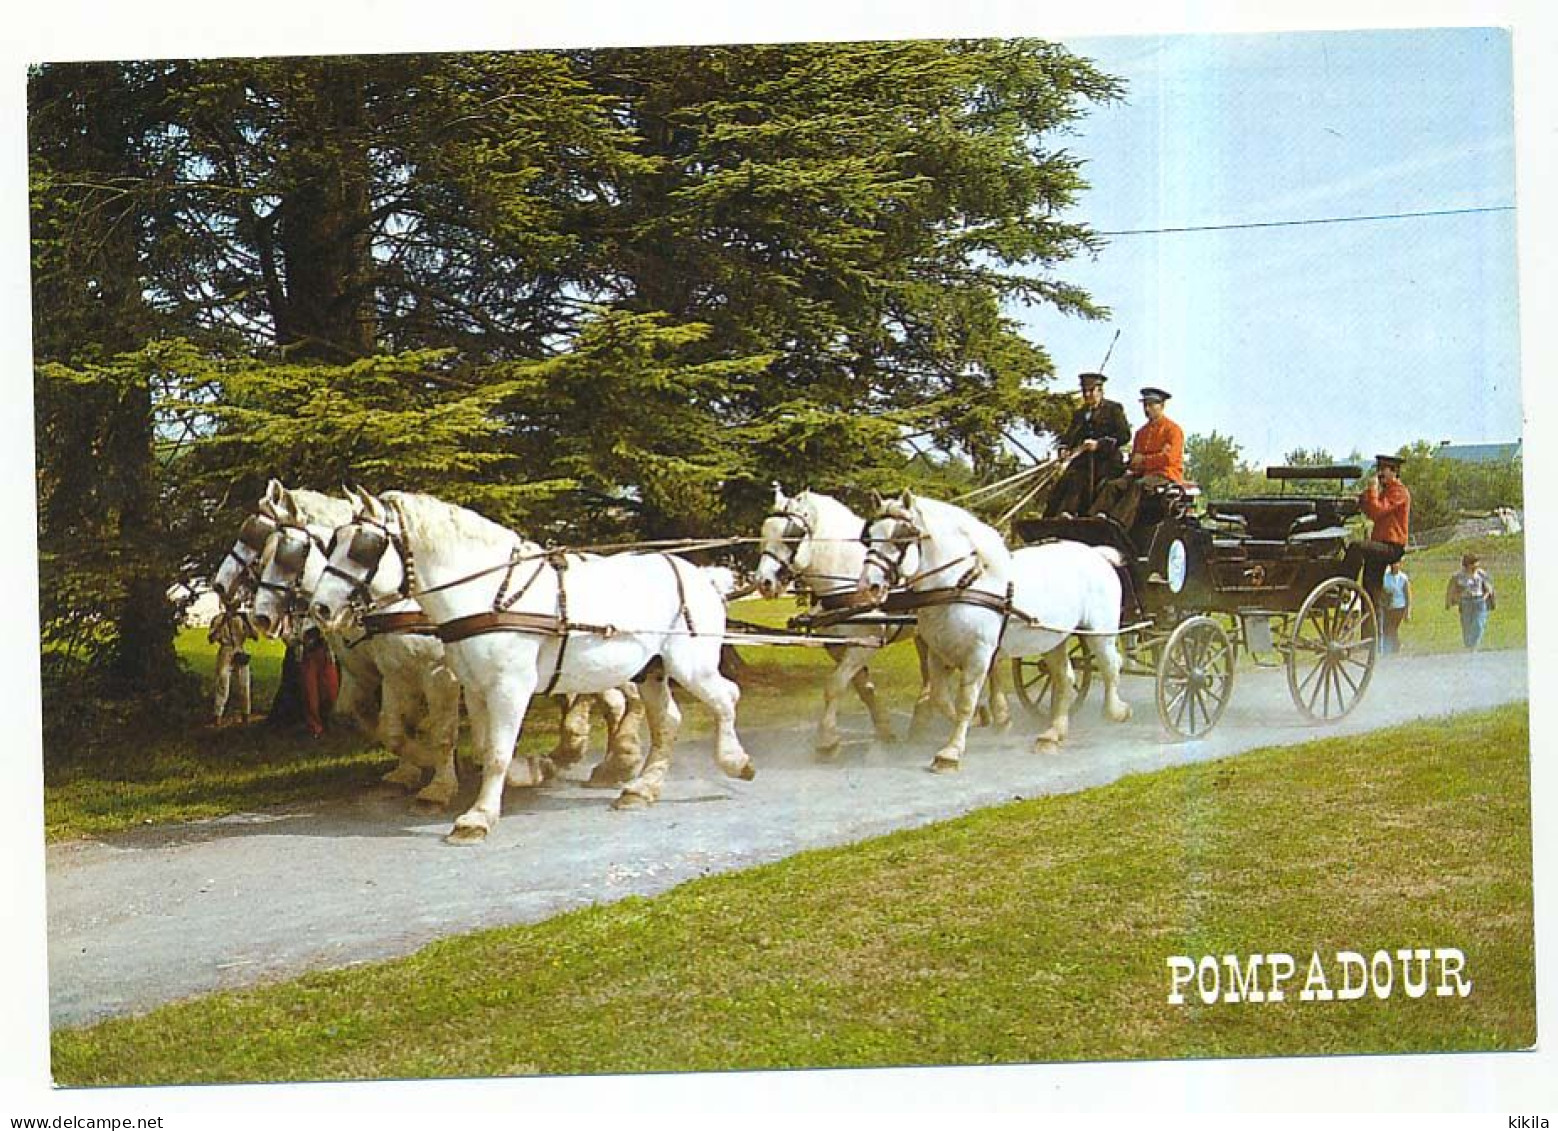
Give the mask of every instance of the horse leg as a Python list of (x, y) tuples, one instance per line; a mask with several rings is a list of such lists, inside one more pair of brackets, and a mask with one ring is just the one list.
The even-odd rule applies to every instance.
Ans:
[(717, 724), (714, 755), (716, 763), (727, 776), (748, 780), (755, 778), (755, 770), (735, 730), (736, 708), (740, 698), (740, 687), (719, 672), (719, 645), (706, 639), (679, 642), (665, 653), (665, 673), (686, 689), (715, 715)]
[(1107, 719), (1116, 722), (1126, 722), (1132, 717), (1132, 709), (1118, 693), (1123, 662), (1117, 647), (1116, 636), (1099, 636), (1087, 638), (1087, 645), (1102, 673), (1104, 692), (1104, 712)]
[[(956, 723), (959, 717), (959, 710), (956, 700), (956, 683), (960, 676), (958, 670), (945, 663), (932, 652), (928, 659), (934, 704), (939, 713), (948, 721)], [(975, 706), (977, 710), (977, 696)]]
[(847, 670), (850, 650), (838, 645), (830, 645), (825, 649), (836, 664), (823, 680), (823, 709), (818, 725), (815, 741), (815, 749), (820, 756), (831, 756), (837, 752), (841, 742), (837, 726), (837, 714), (839, 700), (853, 675), (853, 671)]
[(967, 735), (977, 708), (982, 684), (988, 663), (975, 663), (966, 668), (958, 670), (958, 683), (953, 732), (947, 743), (936, 754), (930, 767), (931, 771), (938, 773), (952, 772), (959, 769), (961, 758), (966, 748)]
[(450, 673), (440, 670), (424, 677), (424, 691), (427, 707), (425, 722), (426, 743), (432, 754), (433, 777), (414, 799), (418, 805), (442, 809), (453, 799), (459, 789), (456, 768), (456, 752), (459, 718), (460, 686)]
[(1036, 738), (1034, 748), (1037, 753), (1051, 752), (1068, 736), (1070, 710), (1075, 698), (1075, 690), (1068, 652), (1069, 639), (1064, 639), (1043, 656), (1054, 691), (1049, 727)]
[(591, 698), (585, 695), (571, 695), (565, 697), (560, 720), (560, 730), (558, 742), (548, 756), (556, 766), (572, 765), (582, 760), (587, 752), (591, 726)]
[(379, 719), (376, 729), (380, 740), (398, 759), (397, 766), (381, 778), (381, 782), (411, 790), (418, 790), (423, 784), (423, 766), (415, 756), (417, 751), (416, 743), (406, 732), (404, 717), (407, 705), (407, 695), (398, 678), (383, 680), (380, 686), (381, 697)]
[(458, 818), (446, 840), (457, 845), (482, 841), (496, 825), (501, 814), (503, 788), (509, 773), (515, 747), (530, 699), (535, 690), (536, 678), (533, 670), (499, 686), (473, 690), (468, 696), (472, 717), (473, 737), (482, 758), (482, 782), (474, 805)]
[(647, 807), (659, 798), (681, 722), (680, 711), (670, 692), (668, 675), (662, 668), (645, 677), (640, 690), (647, 717), (651, 740), (650, 752), (640, 772), (622, 788), (622, 792), (612, 805), (613, 809), (631, 809)]
[(1007, 690), (1008, 667), (1003, 657), (998, 655), (992, 661), (987, 675), (986, 686), (992, 725), (998, 730), (1004, 732), (1009, 729), (1012, 723), (1012, 717)]
[(615, 787), (633, 779), (638, 773), (643, 761), (640, 729), (646, 713), (641, 693), (635, 684), (629, 683), (620, 688), (601, 693), (600, 698), (608, 717), (608, 736), (606, 756), (591, 772), (586, 785)]
[(855, 654), (859, 655), (859, 668), (851, 678), (852, 685), (871, 716), (876, 739), (881, 742), (892, 742), (895, 738), (890, 716), (877, 698), (876, 691), (868, 666), (873, 650), (865, 648), (851, 649), (845, 660), (846, 665)]
[(932, 670), (928, 647), (917, 633), (912, 639), (917, 652), (920, 678), (920, 689), (914, 706), (908, 733), (910, 741), (920, 738), (932, 714), (936, 709)]

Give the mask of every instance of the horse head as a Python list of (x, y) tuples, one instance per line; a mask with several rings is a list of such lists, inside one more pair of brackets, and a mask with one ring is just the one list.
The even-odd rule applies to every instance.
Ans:
[(259, 632), (267, 636), (284, 632), (290, 617), (307, 609), (308, 597), (321, 574), (325, 559), (325, 528), (307, 525), (296, 521), (278, 521), (267, 539), (259, 560), (258, 575), (251, 619)]
[(353, 613), (405, 598), (409, 593), (410, 580), (401, 517), (394, 507), (367, 492), (346, 487), (346, 495), (355, 508), (350, 521), (336, 528), (325, 551), (318, 582), (312, 587), (311, 614), (325, 626), (338, 626)]
[(906, 490), (901, 499), (879, 501), (874, 517), (866, 522), (861, 538), (865, 548), (865, 555), (857, 588), (867, 593), (873, 602), (879, 604), (885, 600), (890, 591), (912, 580), (919, 557), (920, 532), (911, 494)]
[(812, 561), (815, 508), (811, 505), (808, 491), (794, 498), (786, 498), (776, 482), (774, 503), (761, 528), (759, 557), (755, 575), (760, 594), (766, 598), (777, 597), (791, 580), (804, 577)]

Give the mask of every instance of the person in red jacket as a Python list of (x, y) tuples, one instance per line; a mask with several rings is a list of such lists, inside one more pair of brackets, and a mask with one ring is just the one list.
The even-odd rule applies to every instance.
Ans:
[(302, 686), (305, 720), (310, 734), (316, 738), (322, 735), (339, 691), (339, 674), (332, 655), (318, 628), (311, 626), (305, 631), (299, 669), (299, 677)]
[(1135, 525), (1142, 500), (1152, 491), (1169, 483), (1184, 483), (1184, 435), (1180, 426), (1166, 416), (1165, 404), (1172, 394), (1158, 388), (1149, 387), (1141, 389), (1141, 401), (1147, 421), (1136, 433), (1131, 446), (1132, 452), (1126, 474), (1105, 484), (1094, 505), (1095, 512), (1112, 517), (1128, 530)]
[(1343, 564), (1349, 576), (1357, 576), (1361, 567), (1361, 583), (1378, 610), (1381, 606), (1384, 573), (1389, 564), (1401, 560), (1405, 553), (1409, 535), (1411, 495), (1400, 477), (1403, 460), (1397, 456), (1381, 454), (1376, 456), (1376, 471), (1358, 497), (1359, 508), (1373, 521), (1370, 539), (1350, 544)]

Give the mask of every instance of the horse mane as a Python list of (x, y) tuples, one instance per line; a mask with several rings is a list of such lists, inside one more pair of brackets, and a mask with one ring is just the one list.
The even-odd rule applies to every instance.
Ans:
[(967, 511), (948, 503), (922, 496), (915, 496), (913, 501), (919, 520), (916, 525), (934, 538), (949, 532), (961, 533), (968, 539), (978, 562), (989, 573), (999, 578), (1006, 578), (1010, 570), (1011, 552), (1001, 535), (993, 528)]
[(291, 488), (289, 493), (299, 516), (305, 525), (312, 524), (336, 528), (350, 522), (353, 516), (353, 508), (350, 502), (308, 488)]
[(820, 531), (826, 523), (832, 526), (849, 527), (852, 534), (858, 532), (862, 520), (846, 505), (829, 495), (807, 489), (790, 501), (794, 503), (804, 501), (805, 505), (810, 508), (812, 520), (811, 525), (814, 531)]
[(430, 495), (399, 491), (387, 491), (381, 497), (382, 501), (393, 508), (400, 516), (404, 533), (408, 540), (420, 546), (437, 546), (466, 542), (472, 542), (505, 555), (518, 543), (525, 547), (525, 552), (539, 551), (540, 547), (522, 539), (516, 533), (469, 509), (450, 504)]

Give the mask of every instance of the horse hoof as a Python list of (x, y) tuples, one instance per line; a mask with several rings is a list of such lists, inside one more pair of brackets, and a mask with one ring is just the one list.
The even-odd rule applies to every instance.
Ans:
[(929, 768), (930, 772), (940, 774), (958, 772), (961, 767), (960, 760), (936, 756)]
[(443, 812), (448, 806), (448, 799), (441, 799), (418, 795), (413, 800), (413, 810), (420, 814), (431, 815)]
[(637, 793), (623, 791), (613, 802), (611, 808), (617, 811), (628, 811), (644, 809), (649, 807), (651, 803), (649, 799)]
[(488, 830), (482, 826), (472, 825), (466, 826), (456, 825), (444, 839), (446, 843), (453, 845), (471, 845), (478, 844), (484, 841), (488, 834)]
[(841, 740), (835, 739), (830, 742), (819, 742), (814, 749), (819, 758), (830, 759), (837, 755), (841, 747)]
[(636, 775), (617, 772), (604, 765), (597, 765), (583, 784), (588, 788), (619, 788)]
[(875, 742), (886, 744), (891, 744), (897, 742), (897, 737), (894, 731), (890, 728), (876, 730), (874, 734)]
[(746, 781), (750, 781), (754, 780), (756, 775), (754, 765), (749, 761), (742, 769), (737, 776), (741, 780)]
[(1059, 752), (1060, 745), (1057, 740), (1044, 738), (1040, 738), (1035, 741), (1033, 748), (1034, 753), (1041, 755), (1055, 754)]

